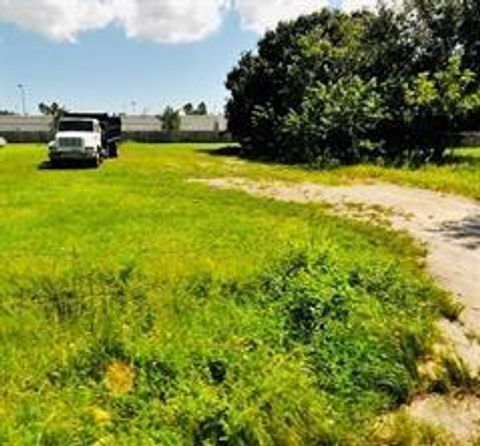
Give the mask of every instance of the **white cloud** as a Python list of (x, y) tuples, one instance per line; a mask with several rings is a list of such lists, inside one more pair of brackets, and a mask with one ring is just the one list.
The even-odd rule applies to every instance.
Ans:
[[(37, 32), (57, 41), (74, 41), (81, 32), (102, 28), (112, 23), (116, 23), (125, 29), (128, 36), (163, 43), (196, 41), (206, 37), (214, 32), (220, 27), (226, 10), (234, 9), (240, 16), (244, 28), (261, 33), (268, 29), (275, 27), (280, 20), (292, 19), (300, 15), (312, 12), (328, 5), (330, 0), (0, 0), (0, 21), (13, 23), (25, 29)], [(343, 0), (342, 8), (349, 11), (363, 7), (374, 7), (377, 0)]]
[(222, 21), (223, 11), (230, 0), (114, 0), (115, 15), (118, 21), (123, 24), (129, 36), (160, 42), (188, 42), (202, 39), (218, 29)]
[(295, 18), (300, 15), (313, 12), (329, 5), (329, 0), (235, 0), (235, 7), (240, 15), (245, 28), (261, 33), (268, 29), (274, 28), (280, 20), (286, 20)]
[(57, 41), (74, 41), (79, 33), (104, 27), (111, 23), (117, 23), (124, 27), (128, 36), (161, 42), (187, 42), (201, 39), (215, 31), (221, 24), (223, 10), (232, 0), (0, 0), (0, 21), (13, 23), (25, 29), (37, 32)]
[(14, 23), (25, 29), (41, 33), (57, 41), (74, 41), (79, 32), (102, 28), (113, 19), (110, 1), (92, 0), (0, 0), (0, 21)]
[(351, 12), (355, 10), (365, 9), (371, 9), (377, 6), (377, 0), (344, 0), (342, 3), (342, 9), (348, 12)]

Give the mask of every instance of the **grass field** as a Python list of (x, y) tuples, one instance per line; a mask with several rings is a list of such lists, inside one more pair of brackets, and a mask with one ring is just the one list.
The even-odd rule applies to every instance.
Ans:
[[(435, 317), (452, 311), (449, 301), (421, 271), (421, 253), (405, 236), (326, 215), (320, 206), (291, 204), (250, 197), (240, 192), (212, 190), (189, 179), (228, 176), (298, 180), (324, 177), (336, 182), (334, 172), (322, 174), (213, 156), (216, 146), (126, 144), (121, 159), (107, 162), (100, 170), (52, 170), (38, 169), (47, 152), (43, 146), (10, 146), (0, 152), (0, 445), (276, 445), (363, 444), (371, 435), (377, 416), (399, 406), (420, 390), (416, 362), (430, 348)], [(470, 184), (467, 194), (476, 196), (476, 186)]]

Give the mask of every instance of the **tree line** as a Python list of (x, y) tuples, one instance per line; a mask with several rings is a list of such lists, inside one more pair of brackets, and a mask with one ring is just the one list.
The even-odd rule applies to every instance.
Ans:
[(256, 51), (245, 53), (234, 69), (229, 73), (226, 85), (231, 95), (227, 108), (230, 132), (242, 143), (243, 152), (247, 155), (294, 163), (309, 163), (317, 166), (356, 163), (364, 161), (394, 162), (415, 161), (440, 161), (448, 144), (448, 133), (472, 128), (480, 122), (480, 2), (476, 0), (408, 0), (395, 9), (382, 5), (375, 11), (359, 11), (348, 14), (334, 9), (325, 9), (290, 22), (280, 24), (275, 31), (270, 31), (260, 40)]

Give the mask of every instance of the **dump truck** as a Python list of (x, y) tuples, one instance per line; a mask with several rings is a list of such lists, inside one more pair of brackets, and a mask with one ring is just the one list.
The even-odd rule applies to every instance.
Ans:
[(52, 165), (57, 165), (66, 162), (84, 162), (95, 167), (100, 166), (104, 159), (111, 158), (115, 158), (119, 156), (119, 144), (121, 140), (122, 128), (121, 118), (117, 116), (113, 116), (103, 113), (65, 113), (58, 122), (54, 139), (49, 145), (49, 157)]

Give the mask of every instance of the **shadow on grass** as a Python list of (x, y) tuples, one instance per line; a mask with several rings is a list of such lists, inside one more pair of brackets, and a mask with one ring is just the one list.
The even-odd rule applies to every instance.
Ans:
[[(267, 164), (272, 164), (293, 165), (304, 168), (308, 170), (317, 170), (314, 166), (303, 163), (283, 162), (276, 159), (246, 150), (239, 145), (232, 145), (215, 149), (204, 149), (206, 148), (197, 149), (197, 152), (216, 157), (235, 157), (246, 161), (259, 162)], [(480, 148), (468, 150), (468, 153), (462, 153), (463, 149), (457, 149), (449, 150), (441, 160), (435, 165), (442, 166), (449, 166), (462, 165), (463, 167), (480, 168)], [(424, 167), (426, 163), (420, 163), (417, 165), (413, 165), (404, 161), (390, 160), (385, 165), (389, 167), (409, 167), (414, 170)], [(334, 169), (339, 166), (327, 166), (323, 169)], [(365, 163), (368, 164), (376, 165), (373, 161)], [(475, 150), (475, 154), (471, 152)]]
[(284, 161), (283, 162), (276, 159), (246, 150), (239, 145), (233, 145), (214, 149), (207, 149), (203, 148), (195, 150), (200, 153), (216, 157), (234, 157), (244, 161), (257, 162), (272, 165), (284, 165), (301, 167), (309, 170), (309, 165)]
[(242, 148), (239, 146), (228, 146), (215, 149), (197, 149), (196, 151), (200, 153), (205, 154), (212, 156), (223, 157), (239, 157), (243, 158), (244, 154)]
[(42, 161), (37, 167), (38, 170), (94, 170), (98, 168), (98, 167), (91, 164), (85, 163), (79, 162), (81, 161), (75, 162), (71, 162), (53, 163), (53, 164), (49, 161)]

